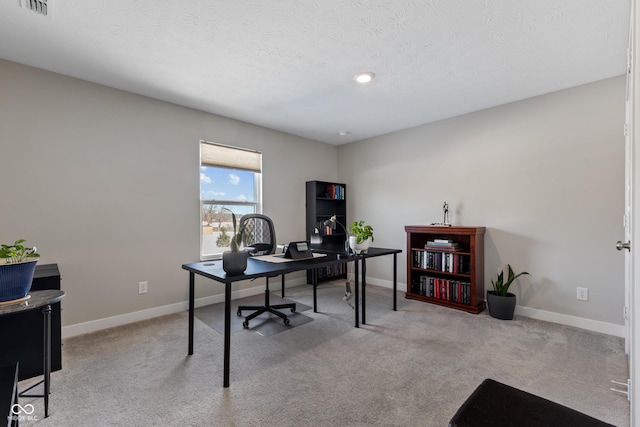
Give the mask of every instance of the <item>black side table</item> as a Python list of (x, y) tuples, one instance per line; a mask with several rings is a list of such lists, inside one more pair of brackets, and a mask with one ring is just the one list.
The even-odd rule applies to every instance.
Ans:
[(1, 420), (6, 416), (7, 424), (0, 420), (1, 425), (14, 426), (18, 426), (18, 420), (15, 414), (14, 407), (18, 402), (18, 363), (13, 364), (0, 367), (0, 414)]
[[(58, 302), (64, 297), (65, 293), (59, 290), (30, 291), (30, 298), (25, 301), (0, 305), (0, 316), (10, 315), (40, 308), (42, 309), (44, 325), (43, 342), (44, 364), (44, 379), (20, 393), (20, 396), (29, 397), (39, 397), (44, 398), (45, 419), (48, 415), (48, 407), (50, 390), (51, 356), (51, 304)], [(32, 395), (24, 394), (41, 383), (44, 383), (44, 390), (42, 395)]]

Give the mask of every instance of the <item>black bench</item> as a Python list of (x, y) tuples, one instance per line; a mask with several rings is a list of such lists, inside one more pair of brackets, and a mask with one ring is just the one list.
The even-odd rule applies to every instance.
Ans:
[(596, 427), (613, 426), (587, 415), (556, 403), (490, 379), (485, 379), (468, 398), (458, 410), (449, 423), (449, 427), (505, 427), (509, 426), (528, 427), (549, 427), (556, 426), (569, 427), (573, 426), (588, 427)]

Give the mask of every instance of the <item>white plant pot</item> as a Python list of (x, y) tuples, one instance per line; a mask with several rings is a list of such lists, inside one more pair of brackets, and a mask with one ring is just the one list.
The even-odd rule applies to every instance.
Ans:
[(371, 236), (361, 243), (357, 243), (357, 237), (355, 236), (349, 236), (349, 245), (352, 250), (357, 254), (359, 254), (363, 251), (367, 251), (371, 244), (372, 240)]

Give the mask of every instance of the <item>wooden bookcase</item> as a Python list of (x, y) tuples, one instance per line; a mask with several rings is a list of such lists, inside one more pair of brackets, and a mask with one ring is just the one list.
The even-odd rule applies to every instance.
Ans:
[[(405, 297), (458, 309), (476, 314), (485, 309), (484, 282), (484, 239), (485, 227), (409, 226), (405, 226), (407, 237), (407, 291)], [(440, 244), (429, 244), (435, 242)]]
[[(347, 227), (346, 198), (346, 184), (322, 181), (307, 181), (306, 186), (306, 238), (311, 241), (312, 245), (318, 245), (338, 247), (343, 247), (347, 237), (344, 229), (338, 224), (335, 229), (328, 229), (323, 223), (334, 215), (341, 224)], [(318, 281), (332, 280), (338, 278), (347, 278), (346, 264), (340, 264), (336, 266), (318, 269)], [(308, 282), (311, 283), (311, 272), (307, 272)]]

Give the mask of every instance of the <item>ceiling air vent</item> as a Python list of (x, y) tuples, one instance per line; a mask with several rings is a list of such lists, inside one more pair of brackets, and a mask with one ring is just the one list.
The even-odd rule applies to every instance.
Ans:
[(44, 16), (48, 15), (48, 7), (47, 0), (24, 0), (24, 4), (25, 3), (27, 8), (39, 14), (46, 15)]

